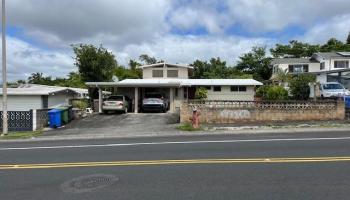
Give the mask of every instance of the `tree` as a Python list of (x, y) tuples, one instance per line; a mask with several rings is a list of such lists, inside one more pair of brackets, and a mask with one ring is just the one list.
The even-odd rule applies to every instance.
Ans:
[(139, 56), (139, 58), (141, 61), (142, 62), (143, 62), (148, 65), (152, 64), (156, 64), (158, 62), (156, 58), (154, 57), (148, 56), (147, 54), (143, 54)]
[(283, 85), (283, 84), (288, 82), (291, 78), (291, 76), (288, 71), (288, 69), (282, 70), (281, 68), (277, 68), (273, 75), (272, 80), (279, 83), (279, 85)]
[(68, 79), (66, 81), (64, 86), (69, 87), (82, 88), (86, 88), (86, 86), (84, 82), (82, 80), (81, 74), (80, 74), (77, 72), (70, 72), (68, 75)]
[(280, 44), (276, 44), (275, 47), (270, 49), (271, 54), (276, 58), (281, 57), (290, 56), (299, 58), (302, 57), (309, 57), (313, 54), (320, 51), (320, 46), (318, 45), (311, 45), (307, 43), (300, 42), (296, 40), (292, 40), (286, 45)]
[[(117, 62), (113, 54), (106, 49), (101, 46), (97, 47), (92, 45), (80, 44), (78, 45), (72, 45), (75, 56), (75, 61), (74, 65), (78, 67), (79, 73), (83, 82), (96, 82), (111, 81), (112, 79), (114, 70), (117, 68)], [(89, 88), (89, 93), (90, 99), (94, 99), (98, 97), (98, 92), (96, 88)]]
[(253, 47), (251, 51), (247, 53), (240, 56), (238, 63), (235, 68), (243, 72), (250, 74), (252, 74), (253, 78), (261, 81), (265, 80), (269, 80), (272, 74), (272, 68), (270, 64), (271, 59), (266, 57), (266, 48), (264, 47)]
[(346, 44), (350, 45), (350, 31), (348, 35), (346, 42), (347, 40)]
[(113, 71), (117, 66), (117, 62), (113, 54), (103, 47), (101, 46), (97, 47), (92, 45), (81, 44), (77, 45), (73, 45), (73, 50), (75, 54), (75, 67), (76, 65), (81, 76), (82, 81), (86, 82), (91, 81), (99, 82), (104, 81), (111, 81), (113, 75)]
[(52, 82), (52, 77), (50, 76), (46, 77), (42, 74), (44, 73), (37, 72), (36, 73), (32, 73), (31, 76), (28, 77), (28, 83), (35, 84), (50, 85), (54, 85), (53, 80)]
[(315, 75), (305, 74), (299, 74), (292, 78), (292, 79), (289, 84), (290, 90), (291, 96), (292, 94), (293, 99), (298, 100), (305, 100), (309, 99), (310, 93), (310, 88), (309, 83), (317, 81)]

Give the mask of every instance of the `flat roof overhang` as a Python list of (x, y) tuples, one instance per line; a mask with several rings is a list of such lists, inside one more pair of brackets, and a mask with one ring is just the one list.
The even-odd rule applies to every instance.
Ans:
[(179, 83), (128, 83), (110, 82), (86, 82), (86, 85), (90, 87), (179, 87), (182, 85)]
[(330, 74), (337, 73), (346, 72), (350, 72), (350, 68), (345, 68), (347, 69), (340, 69), (328, 71), (324, 71), (312, 72), (306, 72), (304, 73), (311, 74), (317, 74), (315, 75), (322, 74)]

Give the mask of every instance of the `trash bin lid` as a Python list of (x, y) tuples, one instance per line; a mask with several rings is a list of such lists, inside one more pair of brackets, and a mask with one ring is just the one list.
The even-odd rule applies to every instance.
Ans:
[(47, 112), (50, 113), (54, 113), (61, 112), (61, 110), (57, 109), (53, 109)]

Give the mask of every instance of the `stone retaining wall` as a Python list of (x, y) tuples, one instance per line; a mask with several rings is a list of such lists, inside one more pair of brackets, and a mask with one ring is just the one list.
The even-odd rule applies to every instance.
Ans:
[(306, 121), (315, 120), (319, 121), (324, 120), (343, 120), (345, 117), (345, 109), (344, 102), (338, 101), (332, 101), (326, 102), (322, 101), (318, 102), (308, 101), (294, 101), (278, 102), (246, 101), (191, 101), (183, 104), (180, 110), (180, 119), (181, 123), (190, 122), (193, 110), (196, 109), (200, 111), (200, 123), (212, 123), (221, 124), (228, 123), (261, 122), (286, 121)]

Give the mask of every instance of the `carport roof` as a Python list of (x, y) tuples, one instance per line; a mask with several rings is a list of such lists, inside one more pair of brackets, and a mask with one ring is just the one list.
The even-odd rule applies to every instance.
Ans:
[(126, 79), (119, 82), (87, 82), (86, 85), (93, 87), (114, 87), (112, 86), (119, 87), (172, 87), (193, 86), (226, 86), (235, 85), (250, 86), (263, 85), (262, 83), (257, 81), (253, 79), (166, 79)]

